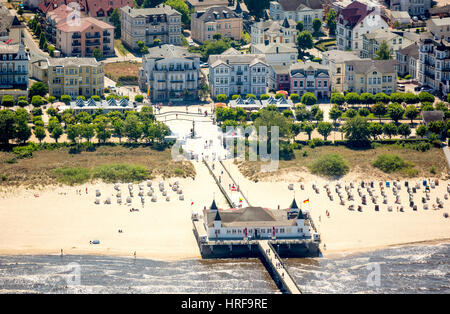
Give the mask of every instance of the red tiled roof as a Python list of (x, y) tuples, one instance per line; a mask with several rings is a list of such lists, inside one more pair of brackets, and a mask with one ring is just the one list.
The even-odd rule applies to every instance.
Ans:
[(80, 24), (74, 24), (66, 22), (63, 22), (57, 25), (57, 29), (63, 32), (82, 32), (92, 25), (96, 25), (102, 29), (114, 29), (114, 26), (111, 25), (102, 21), (96, 19), (92, 17), (85, 17), (80, 19)]
[(367, 15), (371, 13), (375, 9), (369, 9), (366, 4), (361, 3), (357, 1), (354, 1), (345, 8), (341, 10), (339, 18), (341, 18), (345, 21), (347, 21), (347, 25), (353, 27), (363, 20)]
[(81, 12), (88, 12), (94, 17), (96, 17), (98, 12), (102, 11), (106, 14), (111, 10), (115, 8), (121, 8), (127, 5), (133, 7), (133, 0), (70, 0), (42, 0), (38, 6), (40, 10), (44, 13), (50, 12), (63, 5), (67, 5), (73, 2), (78, 4)]

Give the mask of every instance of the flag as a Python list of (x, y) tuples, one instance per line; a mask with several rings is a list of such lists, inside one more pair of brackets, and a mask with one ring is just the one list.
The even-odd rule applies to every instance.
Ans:
[(239, 198), (239, 202), (242, 202), (244, 200), (241, 198)]
[(148, 91), (147, 96), (150, 97), (150, 84), (148, 87)]
[(191, 200), (191, 207), (194, 203), (193, 200), (192, 202)]
[(307, 199), (303, 201), (304, 204), (309, 203), (309, 199)]

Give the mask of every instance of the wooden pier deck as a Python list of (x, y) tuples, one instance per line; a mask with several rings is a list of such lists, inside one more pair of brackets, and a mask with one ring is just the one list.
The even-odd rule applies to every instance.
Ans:
[(283, 264), (281, 259), (276, 252), (273, 247), (268, 240), (258, 240), (258, 246), (260, 250), (262, 256), (267, 264), (271, 268), (267, 270), (273, 275), (274, 279), (278, 286), (281, 286), (283, 292), (291, 294), (300, 294), (302, 293)]

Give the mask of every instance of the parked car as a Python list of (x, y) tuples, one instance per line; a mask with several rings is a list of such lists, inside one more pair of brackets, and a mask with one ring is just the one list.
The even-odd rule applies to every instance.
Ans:
[(433, 91), (430, 87), (426, 86), (422, 86), (420, 90), (422, 92), (427, 92), (431, 93)]
[(414, 91), (420, 91), (422, 87), (420, 86), (416, 86), (415, 88), (414, 86)]
[(398, 91), (403, 92), (405, 91), (405, 85), (399, 84), (397, 87)]
[(209, 64), (205, 62), (206, 63), (203, 63), (199, 66), (202, 68), (208, 68), (209, 66)]

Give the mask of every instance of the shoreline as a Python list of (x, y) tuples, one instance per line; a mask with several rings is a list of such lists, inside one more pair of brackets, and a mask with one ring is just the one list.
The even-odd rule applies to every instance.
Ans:
[[(322, 256), (312, 258), (315, 259), (320, 259), (324, 258), (328, 259), (332, 259), (351, 256), (385, 250), (393, 248), (406, 247), (450, 244), (450, 238), (427, 240), (404, 243), (400, 243), (370, 247), (366, 247), (337, 251), (339, 250), (333, 250), (322, 252)], [(200, 255), (182, 256), (171, 255), (173, 256), (149, 253), (139, 254), (137, 251), (136, 259), (141, 259), (167, 263), (197, 260), (202, 261), (227, 260), (231, 260), (248, 259), (246, 258), (228, 258), (206, 259), (202, 259)], [(133, 251), (128, 256), (125, 251), (117, 250), (103, 250), (95, 252), (91, 250), (81, 249), (72, 249), (74, 250), (68, 253), (64, 252), (64, 256), (79, 256), (81, 255), (103, 257), (134, 258)], [(23, 249), (12, 249), (5, 250), (0, 248), (0, 256), (60, 256), (60, 253), (56, 250), (34, 249), (29, 250)]]

